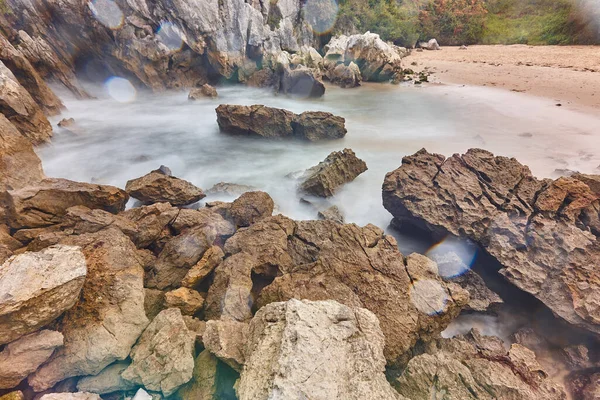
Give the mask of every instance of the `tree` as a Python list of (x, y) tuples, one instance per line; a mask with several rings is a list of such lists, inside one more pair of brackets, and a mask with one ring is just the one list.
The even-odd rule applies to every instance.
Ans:
[(450, 45), (472, 44), (477, 43), (482, 36), (487, 12), (484, 0), (432, 0), (419, 15), (419, 22), (421, 27), (422, 39), (436, 38), (441, 44)]

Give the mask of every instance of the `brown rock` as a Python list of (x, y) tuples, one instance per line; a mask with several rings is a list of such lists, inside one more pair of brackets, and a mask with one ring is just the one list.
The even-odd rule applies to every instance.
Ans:
[(120, 213), (119, 215), (131, 221), (137, 225), (138, 229), (135, 235), (132, 239), (138, 247), (145, 248), (162, 239), (170, 239), (170, 226), (177, 217), (181, 211), (167, 203), (156, 203), (151, 205), (133, 208)]
[(247, 343), (246, 341), (248, 333), (248, 324), (234, 321), (218, 320), (212, 320), (207, 322), (205, 331), (203, 337), (204, 344), (207, 349), (221, 360), (237, 371), (240, 371), (244, 363), (244, 350)]
[(260, 191), (255, 191), (253, 192), (246, 192), (233, 202), (229, 210), (229, 214), (237, 227), (246, 227), (260, 220), (272, 215), (274, 208), (274, 201), (267, 193)]
[(217, 98), (218, 94), (215, 88), (209, 84), (205, 84), (198, 88), (193, 88), (190, 92), (188, 96), (188, 100), (197, 100), (203, 98)]
[(20, 391), (14, 391), (0, 396), (0, 400), (24, 400), (25, 398), (22, 392)]
[(218, 359), (207, 350), (203, 350), (196, 358), (192, 380), (188, 383), (180, 388), (176, 394), (177, 398), (183, 400), (189, 399), (204, 400), (216, 400), (234, 397), (231, 388), (229, 393), (225, 392), (227, 387), (233, 388), (235, 381), (235, 375), (227, 372), (224, 367), (220, 363)]
[(368, 169), (364, 161), (356, 157), (355, 153), (349, 149), (345, 149), (341, 152), (333, 152), (322, 162), (306, 171), (305, 174), (301, 177), (302, 181), (300, 185), (300, 189), (305, 192), (320, 197), (328, 197), (333, 196), (338, 188), (344, 184), (352, 181), (359, 175)]
[(212, 246), (206, 251), (202, 257), (186, 274), (181, 283), (183, 287), (193, 288), (199, 284), (214, 271), (223, 260), (224, 254), (221, 248), (217, 246)]
[(67, 129), (72, 127), (75, 126), (75, 119), (73, 118), (63, 118), (62, 120), (58, 122), (57, 126), (63, 128)]
[(294, 69), (290, 69), (289, 67), (284, 67), (281, 74), (279, 83), (278, 92), (296, 97), (305, 98), (318, 98), (323, 96), (325, 92), (325, 87), (318, 72), (315, 70), (300, 66)]
[(182, 314), (191, 316), (198, 312), (204, 306), (204, 299), (200, 293), (192, 289), (182, 287), (175, 290), (165, 293), (165, 304), (167, 308), (179, 308)]
[(154, 319), (163, 309), (167, 308), (165, 304), (165, 292), (161, 290), (156, 289), (144, 288), (144, 307), (145, 313), (149, 320)]
[(101, 209), (112, 213), (116, 213), (124, 209), (129, 197), (126, 192), (113, 186), (82, 183), (61, 179), (47, 178), (37, 184), (19, 189), (7, 191), (7, 211), (9, 225), (15, 229), (41, 227), (60, 223), (69, 208), (75, 206), (82, 205), (92, 209)]
[(188, 205), (196, 202), (205, 197), (201, 189), (184, 180), (164, 174), (161, 170), (155, 170), (144, 176), (127, 182), (125, 190), (133, 197), (147, 204), (152, 203), (167, 202), (175, 206), (179, 206)]
[(351, 88), (360, 86), (362, 79), (359, 67), (353, 62), (351, 62), (346, 66), (343, 62), (330, 67), (326, 72), (326, 76), (329, 81), (342, 87), (343, 88)]
[(334, 205), (324, 210), (318, 212), (318, 218), (324, 220), (328, 220), (336, 222), (343, 224), (345, 222), (343, 213), (340, 211), (338, 207)]
[(308, 111), (299, 115), (293, 120), (292, 125), (295, 136), (312, 142), (327, 139), (327, 140), (344, 138), (347, 132), (345, 128), (345, 119), (334, 115), (330, 113), (318, 111), (314, 112)]

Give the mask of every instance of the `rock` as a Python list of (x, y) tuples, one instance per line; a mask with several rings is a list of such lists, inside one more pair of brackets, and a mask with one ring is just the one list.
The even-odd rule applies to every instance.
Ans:
[(459, 48), (459, 50), (468, 50), (468, 47), (465, 45), (461, 45)]
[(137, 225), (138, 229), (132, 239), (137, 246), (141, 248), (145, 248), (154, 245), (162, 248), (165, 241), (171, 238), (171, 225), (182, 212), (168, 203), (156, 203), (151, 205), (133, 208), (120, 213), (119, 215), (131, 221)]
[(270, 68), (265, 68), (255, 72), (247, 79), (246, 83), (248, 86), (261, 88), (272, 87), (276, 86), (279, 82), (279, 78)]
[(56, 125), (62, 128), (69, 128), (75, 125), (75, 119), (73, 118), (64, 118)]
[(164, 396), (170, 396), (182, 385), (188, 382), (192, 377), (194, 362), (193, 354), (195, 337), (187, 328), (179, 309), (171, 308), (160, 312), (146, 329), (131, 352), (132, 363), (122, 374), (123, 379), (142, 386), (149, 390), (162, 392)]
[(329, 81), (342, 87), (343, 88), (351, 88), (360, 86), (362, 80), (362, 76), (359, 67), (354, 62), (350, 62), (348, 65), (341, 63), (337, 64), (331, 68), (326, 71), (325, 75)]
[(77, 384), (77, 390), (84, 392), (89, 392), (99, 394), (105, 394), (120, 391), (126, 391), (134, 389), (135, 385), (125, 380), (121, 377), (121, 373), (128, 367), (130, 363), (125, 361), (121, 361), (110, 365), (104, 369), (98, 374), (94, 376), (87, 376), (80, 379)]
[(199, 311), (204, 305), (204, 299), (198, 291), (183, 287), (169, 292), (165, 293), (165, 304), (167, 308), (179, 308), (183, 315), (193, 315)]
[(92, 184), (76, 182), (64, 179), (47, 178), (36, 184), (14, 190), (10, 190), (6, 193), (8, 224), (14, 229), (42, 227), (59, 223), (70, 207), (81, 205), (93, 209), (101, 209), (112, 213), (116, 213), (123, 210), (129, 198), (126, 192), (113, 186)]
[(107, 366), (118, 360), (124, 360), (148, 323), (144, 310), (143, 270), (135, 245), (117, 228), (109, 227), (99, 232), (68, 237), (62, 240), (60, 244), (80, 246), (87, 262), (88, 272), (79, 302), (62, 316), (59, 326), (65, 338), (65, 345), (56, 351), (50, 359), (32, 375), (28, 379), (29, 385), (36, 391), (42, 391), (50, 388), (69, 377), (98, 374)]
[(26, 186), (33, 185), (43, 179), (44, 177), (40, 160), (34, 151), (30, 142), (19, 133), (19, 132), (4, 115), (0, 114), (0, 191), (19, 189)]
[(204, 254), (200, 260), (194, 266), (190, 268), (181, 282), (182, 287), (193, 288), (199, 284), (211, 274), (223, 260), (224, 254), (221, 248), (217, 246), (211, 246)]
[(242, 195), (243, 193), (256, 190), (256, 188), (251, 186), (246, 185), (242, 185), (233, 183), (219, 182), (206, 191), (207, 194), (214, 195), (224, 195), (228, 196), (235, 197)]
[(212, 320), (206, 322), (206, 328), (203, 337), (205, 348), (236, 371), (240, 371), (244, 363), (244, 349), (247, 344), (248, 324), (235, 321), (219, 320)]
[(85, 258), (79, 248), (71, 246), (54, 246), (36, 253), (28, 252), (10, 258), (0, 268), (0, 344), (10, 343), (22, 336), (35, 331), (48, 324), (72, 307), (77, 301), (85, 279), (87, 270)]
[(221, 131), (232, 134), (250, 136), (259, 136), (267, 138), (297, 138), (312, 141), (341, 138), (345, 136), (346, 132), (344, 119), (325, 112), (306, 112), (298, 115), (286, 110), (257, 105), (250, 106), (220, 105), (217, 109), (217, 120)]
[(196, 343), (204, 347), (203, 340), (203, 336), (206, 329), (206, 321), (202, 321), (195, 317), (189, 316), (184, 315), (183, 318), (188, 328), (193, 334), (195, 338)]
[(318, 218), (324, 220), (328, 220), (342, 224), (344, 224), (344, 216), (337, 206), (334, 205), (324, 210), (318, 212)]
[(322, 162), (306, 171), (302, 179), (299, 190), (320, 197), (332, 197), (341, 185), (352, 181), (359, 175), (367, 170), (365, 162), (356, 157), (355, 153), (350, 149), (345, 149), (340, 152), (333, 152)]
[(229, 210), (229, 214), (237, 227), (246, 227), (260, 220), (272, 215), (274, 208), (274, 201), (267, 193), (259, 191), (254, 191), (252, 192), (246, 192), (233, 202)]
[(459, 400), (481, 399), (485, 400), (504, 399), (526, 400), (531, 399), (565, 400), (567, 395), (561, 385), (553, 382), (539, 366), (532, 351), (517, 344), (513, 345), (508, 354), (502, 345), (490, 347), (492, 338), (480, 337), (476, 331), (465, 337), (438, 340), (436, 344), (428, 346), (425, 353), (411, 359), (407, 367), (394, 385), (401, 394), (413, 400), (428, 400), (433, 397), (451, 400)]
[[(362, 228), (352, 224), (343, 225), (330, 221), (294, 221), (279, 215), (265, 219), (237, 232), (225, 244), (224, 252), (229, 255), (217, 268), (206, 300), (205, 317), (209, 319), (219, 318), (244, 322), (252, 319), (252, 311), (273, 302), (284, 301), (294, 298), (313, 300), (334, 300), (349, 306), (366, 308), (377, 315), (386, 338), (385, 356), (390, 364), (404, 361), (400, 358), (420, 339), (426, 341), (442, 331), (468, 301), (468, 294), (454, 283), (444, 284), (436, 273), (436, 264), (424, 257), (411, 256), (405, 260), (392, 237), (384, 235), (380, 229), (370, 224)], [(412, 282), (418, 279), (430, 283), (444, 304), (432, 316), (419, 310), (417, 298), (411, 295), (416, 290)]]
[(590, 383), (584, 388), (583, 393), (583, 400), (596, 400), (600, 398), (600, 373), (595, 373), (590, 378)]
[(600, 334), (600, 285), (600, 274), (590, 266), (600, 264), (599, 227), (599, 196), (585, 183), (573, 177), (563, 177), (554, 181), (534, 179), (529, 169), (514, 159), (496, 157), (484, 150), (472, 149), (462, 156), (457, 155), (447, 158), (421, 150), (413, 156), (405, 157), (400, 168), (387, 174), (383, 187), (383, 201), (386, 208), (398, 221), (406, 221), (424, 229), (466, 237), (477, 243), (502, 265), (501, 274), (516, 287), (535, 296), (561, 318), (573, 325)]
[(223, 366), (215, 356), (211, 354), (208, 350), (204, 350), (196, 357), (193, 376), (192, 380), (177, 391), (176, 398), (183, 400), (187, 399), (208, 400), (214, 400), (234, 398), (235, 394), (233, 388), (236, 378), (235, 374), (227, 371), (228, 368)]
[(285, 303), (273, 303), (259, 310), (251, 322), (245, 349), (245, 363), (237, 388), (239, 400), (264, 400), (276, 397), (295, 398), (301, 393), (311, 399), (402, 399), (385, 379), (385, 360), (383, 353), (385, 339), (380, 329), (376, 316), (371, 312), (362, 308), (353, 309), (333, 301), (312, 302), (292, 299)]
[(218, 95), (216, 89), (212, 86), (208, 84), (205, 84), (198, 88), (193, 88), (190, 92), (188, 96), (188, 100), (198, 100), (204, 98), (216, 98)]
[(63, 335), (59, 332), (47, 330), (42, 330), (23, 337), (6, 345), (0, 354), (0, 389), (7, 389), (15, 387), (30, 374), (49, 358), (55, 349), (63, 345)]
[(53, 393), (45, 394), (41, 396), (40, 400), (96, 400), (101, 400), (100, 396), (94, 393), (80, 392), (74, 393)]
[(345, 128), (345, 119), (341, 117), (335, 116), (327, 112), (304, 112), (296, 117), (292, 122), (292, 126), (295, 136), (312, 142), (327, 139), (340, 139), (346, 136), (347, 131)]
[(175, 206), (182, 206), (192, 204), (205, 197), (203, 191), (189, 182), (166, 174), (159, 170), (155, 170), (142, 177), (128, 181), (125, 189), (130, 196), (137, 199), (146, 204), (167, 202)]
[(161, 290), (156, 289), (144, 288), (144, 307), (145, 313), (149, 320), (154, 319), (162, 310), (166, 308), (165, 303), (165, 292)]
[(25, 398), (22, 392), (20, 391), (14, 391), (3, 395), (0, 395), (0, 400), (24, 400)]
[(299, 67), (292, 69), (287, 67), (283, 68), (278, 89), (279, 92), (284, 94), (302, 98), (318, 98), (323, 96), (325, 92), (325, 87), (318, 73), (311, 69), (304, 67)]
[(441, 49), (436, 39), (432, 38), (434, 39), (431, 39), (427, 42), (423, 42), (419, 43), (420, 48), (427, 50), (441, 50)]
[(4, 115), (17, 129), (21, 135), (28, 139), (32, 144), (36, 145), (48, 142), (52, 136), (52, 128), (42, 111), (38, 105), (28, 92), (19, 82), (11, 70), (0, 60), (0, 113)]

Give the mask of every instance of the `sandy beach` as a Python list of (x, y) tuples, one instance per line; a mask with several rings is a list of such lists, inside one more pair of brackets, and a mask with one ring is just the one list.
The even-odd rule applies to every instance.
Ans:
[(420, 71), (428, 68), (433, 74), (430, 81), (448, 84), (470, 85), (496, 87), (517, 92), (522, 92), (547, 98), (566, 107), (583, 111), (596, 112), (600, 107), (600, 46), (561, 46), (496, 45), (492, 46), (469, 46), (467, 50), (461, 50), (457, 47), (443, 47), (441, 51), (414, 51), (405, 60), (405, 67)]

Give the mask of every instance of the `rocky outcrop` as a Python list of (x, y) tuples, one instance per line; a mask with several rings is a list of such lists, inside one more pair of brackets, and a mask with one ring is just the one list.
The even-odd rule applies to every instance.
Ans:
[(344, 35), (332, 38), (330, 42), (325, 46), (324, 64), (327, 71), (333, 71), (340, 64), (349, 65), (354, 62), (358, 67), (363, 80), (368, 81), (388, 81), (397, 78), (402, 75), (401, 59), (407, 54), (406, 49), (389, 44), (380, 39), (379, 35), (373, 33), (367, 32), (368, 33), (348, 36)]
[(77, 301), (85, 279), (87, 270), (85, 258), (79, 248), (71, 246), (54, 246), (36, 253), (28, 252), (9, 259), (0, 267), (0, 344), (10, 343), (22, 336), (33, 332), (50, 323), (64, 312), (74, 306)]
[(298, 115), (286, 110), (257, 105), (249, 106), (227, 105), (220, 105), (216, 110), (218, 123), (221, 131), (232, 134), (248, 136), (258, 136), (266, 138), (295, 138), (313, 141), (328, 139), (336, 139), (344, 137), (346, 132), (344, 119), (325, 112), (306, 112)]
[(340, 152), (333, 152), (322, 162), (316, 166), (309, 169), (301, 176), (300, 190), (311, 195), (322, 197), (328, 197), (333, 196), (338, 189), (344, 184), (352, 181), (359, 175), (367, 170), (366, 163), (357, 157), (351, 149), (345, 149)]
[(343, 88), (351, 88), (359, 86), (362, 80), (362, 76), (359, 67), (352, 61), (347, 65), (343, 63), (335, 64), (331, 64), (329, 69), (325, 73), (326, 78), (331, 82), (340, 86)]
[(204, 98), (214, 98), (218, 97), (218, 93), (214, 87), (208, 84), (204, 84), (198, 88), (193, 88), (190, 92), (188, 96), (188, 100), (198, 100)]
[(351, 308), (332, 301), (301, 301), (293, 299), (285, 303), (273, 303), (259, 310), (250, 323), (245, 350), (245, 362), (237, 389), (239, 400), (267, 400), (275, 397), (296, 399), (299, 393), (311, 399), (403, 399), (389, 384), (385, 377), (385, 361), (383, 350), (385, 340), (376, 317), (372, 312), (362, 308)]
[(566, 395), (561, 385), (554, 383), (540, 366), (533, 352), (525, 347), (514, 343), (508, 352), (498, 338), (481, 336), (473, 330), (468, 336), (451, 339), (443, 339), (427, 346), (426, 352), (413, 358), (394, 385), (401, 394), (413, 400), (428, 400), (434, 398), (442, 398), (450, 400), (481, 400), (506, 399), (525, 400), (532, 399), (565, 400)]
[(122, 373), (122, 377), (126, 380), (136, 384), (142, 385), (149, 390), (162, 393), (165, 397), (171, 395), (182, 385), (188, 382), (192, 377), (194, 366), (194, 359), (193, 354), (195, 337), (188, 329), (182, 317), (180, 310), (176, 308), (170, 308), (158, 314), (144, 332), (131, 352), (132, 364)]
[(584, 182), (575, 178), (560, 178), (554, 181), (535, 179), (528, 168), (514, 159), (498, 157), (484, 150), (472, 149), (462, 156), (456, 155), (448, 158), (422, 150), (412, 156), (405, 157), (401, 167), (387, 175), (383, 186), (383, 204), (398, 220), (407, 221), (426, 229), (470, 238), (479, 244), (503, 266), (500, 272), (512, 284), (538, 298), (557, 315), (569, 323), (600, 335), (599, 272), (592, 266), (600, 264), (599, 220), (600, 197)]
[(34, 184), (42, 180), (44, 177), (40, 160), (34, 151), (30, 141), (23, 137), (10, 121), (0, 113), (0, 192), (6, 190), (17, 189)]
[(146, 204), (167, 202), (175, 206), (182, 206), (192, 204), (198, 201), (206, 196), (201, 189), (195, 186), (189, 182), (172, 176), (163, 169), (157, 169), (139, 178), (128, 181), (125, 189), (130, 196)]
[(125, 391), (134, 389), (135, 385), (125, 380), (121, 377), (121, 373), (131, 364), (127, 361), (123, 361), (112, 364), (104, 369), (98, 374), (94, 376), (87, 376), (80, 379), (77, 383), (77, 389), (82, 392), (89, 392), (99, 394), (103, 394), (112, 393), (118, 391)]
[(81, 298), (76, 305), (64, 314), (59, 326), (65, 338), (65, 345), (56, 351), (51, 358), (28, 379), (29, 385), (36, 391), (42, 391), (69, 377), (98, 374), (109, 365), (118, 360), (124, 360), (148, 323), (144, 310), (143, 267), (134, 244), (121, 231), (114, 227), (109, 227), (98, 232), (67, 237), (60, 242), (66, 245), (75, 245), (81, 247), (87, 263), (88, 273), (82, 292)]
[(34, 185), (7, 191), (6, 196), (8, 223), (14, 229), (42, 227), (60, 223), (70, 207), (82, 205), (91, 209), (101, 209), (112, 213), (116, 213), (123, 210), (129, 198), (126, 192), (113, 186), (92, 184), (76, 182), (64, 179), (48, 178)]
[(63, 345), (63, 335), (59, 332), (47, 330), (42, 330), (23, 337), (7, 345), (0, 353), (0, 389), (7, 389), (15, 387), (24, 379), (33, 372), (44, 362), (50, 357), (55, 349)]
[(325, 92), (325, 87), (320, 76), (315, 70), (301, 66), (292, 69), (288, 67), (283, 68), (277, 89), (278, 92), (295, 97), (306, 98), (318, 98), (323, 96)]
[[(468, 301), (468, 294), (454, 283), (444, 284), (437, 274), (436, 264), (425, 257), (412, 256), (405, 260), (392, 237), (387, 236), (377, 227), (370, 225), (361, 228), (352, 224), (344, 225), (330, 221), (293, 221), (282, 216), (274, 216), (258, 222), (245, 229), (241, 229), (225, 243), (224, 252), (229, 255), (215, 270), (215, 275), (206, 300), (205, 316), (210, 319), (219, 318), (243, 322), (252, 319), (252, 310), (273, 302), (284, 301), (294, 298), (313, 300), (335, 300), (345, 305), (366, 308), (377, 315), (386, 338), (386, 358), (391, 363), (397, 362), (420, 339), (427, 340), (442, 331)], [(432, 288), (437, 309), (433, 310), (426, 306), (427, 299), (423, 297)]]
[(252, 192), (246, 192), (233, 202), (228, 212), (229, 215), (237, 227), (246, 227), (260, 220), (272, 215), (274, 208), (274, 201), (267, 193), (259, 191), (254, 191)]

